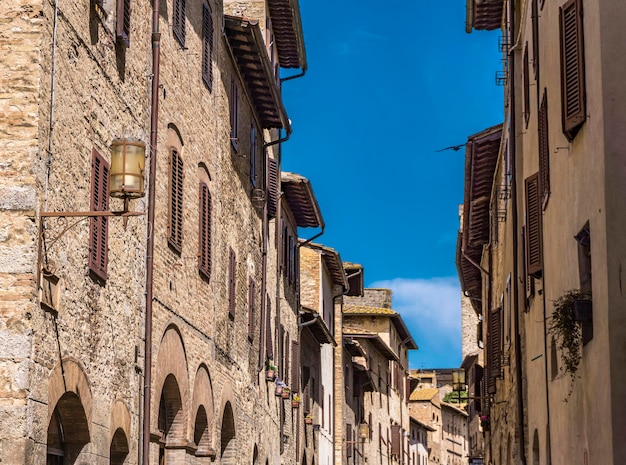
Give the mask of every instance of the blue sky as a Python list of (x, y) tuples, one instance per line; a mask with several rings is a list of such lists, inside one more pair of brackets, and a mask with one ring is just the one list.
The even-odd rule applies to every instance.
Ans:
[[(455, 264), (456, 237), (459, 225), (458, 206), (463, 200), (464, 150), (435, 152), (443, 148), (464, 143), (468, 136), (503, 121), (502, 88), (495, 85), (495, 74), (501, 67), (501, 56), (498, 50), (498, 31), (465, 33), (465, 0), (407, 1), (340, 0), (331, 4), (314, 0), (300, 0), (309, 69), (304, 77), (283, 83), (284, 100), (294, 130), (290, 140), (283, 145), (283, 169), (309, 177), (326, 223), (326, 232), (315, 241), (336, 249), (344, 260), (364, 265), (366, 286), (392, 288), (394, 309), (401, 313), (420, 349), (411, 355), (410, 368), (455, 367), (461, 363), (460, 316), (460, 291)], [(305, 239), (310, 231), (300, 230)]]

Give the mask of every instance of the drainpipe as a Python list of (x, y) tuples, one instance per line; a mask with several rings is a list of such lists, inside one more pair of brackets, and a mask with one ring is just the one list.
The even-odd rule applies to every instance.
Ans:
[(305, 67), (303, 67), (300, 73), (280, 79), (281, 84), (282, 83), (291, 80), (296, 79), (302, 77), (306, 74), (307, 68)]
[[(527, 465), (524, 417), (524, 397), (522, 385), (523, 375), (522, 365), (523, 361), (521, 343), (521, 333), (520, 326), (521, 320), (519, 308), (520, 304), (519, 287), (519, 251), (518, 242), (519, 238), (517, 184), (516, 138), (517, 140), (516, 115), (515, 84), (515, 62), (514, 51), (512, 48), (509, 52), (509, 103), (510, 107), (509, 133), (511, 156), (511, 164), (513, 171), (511, 179), (512, 218), (513, 242), (513, 280), (515, 284), (513, 288), (514, 298), (514, 316), (516, 324), (515, 344), (517, 403), (518, 409), (517, 414), (520, 443), (520, 459), (522, 465)], [(515, 33), (515, 0), (509, 0), (509, 15), (511, 35)]]
[(145, 327), (144, 382), (143, 415), (143, 433), (141, 437), (142, 445), (142, 464), (146, 465), (150, 463), (149, 457), (150, 447), (151, 388), (152, 376), (151, 370), (152, 364), (152, 312), (153, 290), (154, 235), (156, 169), (156, 161), (158, 137), (159, 72), (160, 66), (160, 42), (159, 21), (159, 0), (153, 0), (152, 58), (151, 119), (149, 177), (148, 196), (148, 222), (147, 227), (148, 231), (146, 261), (146, 294)]

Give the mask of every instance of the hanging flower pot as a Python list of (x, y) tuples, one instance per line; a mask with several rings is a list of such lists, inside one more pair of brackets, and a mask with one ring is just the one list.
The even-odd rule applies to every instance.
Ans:
[(291, 395), (290, 389), (288, 387), (284, 387), (281, 394), (283, 399), (289, 399)]
[(292, 408), (296, 409), (299, 408), (300, 404), (300, 396), (296, 394), (295, 393), (292, 399)]
[(285, 387), (285, 384), (281, 381), (278, 378), (276, 381), (275, 394), (275, 396), (280, 397), (282, 397), (283, 391)]
[(305, 416), (304, 423), (308, 425), (311, 425), (313, 421), (312, 417), (310, 414)]
[(276, 378), (276, 367), (273, 365), (267, 365), (266, 370), (266, 381), (274, 381)]

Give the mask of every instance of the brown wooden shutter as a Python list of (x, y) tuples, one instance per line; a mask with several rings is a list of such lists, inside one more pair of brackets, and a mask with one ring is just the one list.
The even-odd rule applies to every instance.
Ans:
[(173, 7), (173, 33), (175, 37), (179, 42), (182, 47), (185, 47), (185, 20), (186, 0), (174, 0)]
[(271, 301), (268, 294), (266, 297), (266, 319), (265, 323), (266, 327), (266, 352), (267, 358), (273, 360), (274, 356), (273, 349), (272, 328), (271, 321)]
[(200, 229), (199, 234), (199, 271), (208, 279), (210, 279), (211, 265), (211, 197), (210, 192), (206, 183), (200, 183), (199, 194), (200, 197), (199, 202), (200, 218), (199, 225)]
[(523, 80), (524, 102), (524, 119), (527, 127), (529, 121), (531, 109), (530, 108), (530, 87), (529, 68), (529, 64), (528, 43), (526, 43), (524, 51), (523, 64)]
[(290, 371), (290, 344), (289, 333), (285, 332), (283, 347), (284, 359), (284, 380), (286, 384), (289, 384), (290, 378), (289, 379)]
[(234, 78), (234, 76), (231, 80), (230, 112), (230, 118), (231, 132), (230, 134), (231, 142), (237, 150), (238, 144), (238, 88)]
[(569, 0), (560, 10), (561, 73), (562, 115), (563, 132), (570, 141), (574, 138), (586, 118), (585, 74), (584, 69), (584, 55), (582, 9), (582, 0)]
[(292, 370), (291, 379), (292, 377), (291, 387), (292, 391), (296, 392), (300, 392), (300, 361), (299, 342), (295, 340), (292, 343), (291, 351), (292, 365)]
[(130, 44), (129, 40), (130, 30), (131, 0), (117, 0), (116, 34), (117, 38), (121, 40), (128, 48)]
[(254, 322), (256, 317), (255, 300), (255, 296), (256, 288), (255, 283), (253, 277), (249, 277), (248, 294), (248, 339), (253, 342), (254, 336), (254, 329), (255, 331)]
[(547, 100), (547, 90), (544, 89), (544, 91), (538, 114), (538, 131), (539, 153), (539, 188), (541, 199), (542, 208), (545, 209), (550, 193), (549, 149), (548, 117)]
[(230, 247), (229, 260), (229, 288), (228, 298), (229, 314), (231, 318), (235, 318), (236, 302), (236, 255), (234, 250)]
[(401, 451), (401, 429), (399, 425), (391, 425), (391, 454), (399, 458)]
[(489, 346), (490, 348), (489, 359), (491, 379), (489, 381), (492, 389), (495, 389), (495, 379), (500, 378), (502, 366), (501, 364), (502, 348), (502, 308), (498, 308), (491, 310), (489, 318)]
[(256, 128), (253, 124), (250, 129), (250, 179), (253, 187), (256, 188), (257, 186), (257, 145)]
[(352, 457), (352, 453), (354, 446), (353, 440), (352, 437), (352, 433), (353, 433), (351, 424), (346, 424), (346, 455), (348, 458)]
[(537, 0), (532, 0), (532, 13), (531, 13), (533, 40), (533, 68), (536, 80), (538, 80), (539, 66), (539, 22), (538, 5)]
[(537, 277), (541, 276), (542, 268), (542, 228), (541, 205), (539, 186), (539, 177), (537, 172), (525, 180), (526, 208), (526, 228), (527, 266), (527, 271), (529, 275)]
[(268, 212), (269, 218), (276, 218), (278, 199), (278, 164), (276, 160), (272, 158), (268, 158), (268, 193), (267, 197), (268, 201)]
[(170, 215), (168, 229), (169, 233), (168, 242), (171, 247), (179, 253), (182, 253), (182, 241), (183, 235), (182, 231), (183, 195), (183, 163), (182, 158), (176, 150), (172, 150), (170, 157), (170, 205), (169, 213)]
[(203, 6), (203, 21), (202, 44), (202, 77), (203, 81), (209, 90), (212, 90), (213, 68), (212, 64), (213, 58), (213, 43), (214, 29), (212, 12), (209, 5), (205, 3)]
[(369, 412), (368, 418), (369, 434), (369, 440), (371, 441), (373, 437), (373, 421), (372, 412)]
[[(90, 219), (89, 268), (99, 279), (107, 280), (108, 253), (108, 219), (105, 217), (95, 217)], [(94, 149), (92, 151), (92, 190), (90, 204), (91, 211), (104, 211), (108, 210), (109, 181), (109, 165), (103, 157)]]

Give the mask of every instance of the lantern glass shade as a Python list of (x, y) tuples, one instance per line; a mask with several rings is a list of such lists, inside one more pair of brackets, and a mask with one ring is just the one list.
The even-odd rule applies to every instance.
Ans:
[(145, 146), (144, 142), (134, 139), (115, 139), (111, 145), (110, 189), (110, 196), (119, 198), (130, 199), (144, 197)]
[(464, 391), (466, 382), (465, 381), (465, 370), (463, 369), (459, 369), (457, 370), (453, 370), (452, 373), (452, 378), (453, 390), (456, 391)]
[(366, 423), (361, 423), (358, 428), (358, 432), (359, 438), (364, 440), (365, 439), (369, 437), (369, 425)]

